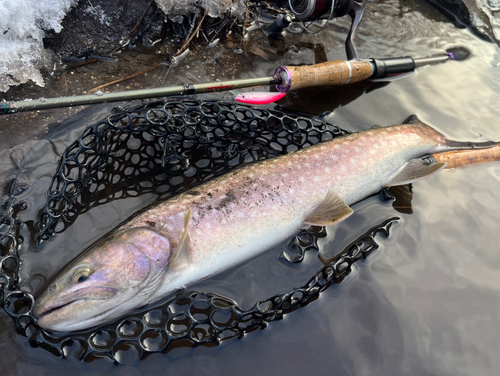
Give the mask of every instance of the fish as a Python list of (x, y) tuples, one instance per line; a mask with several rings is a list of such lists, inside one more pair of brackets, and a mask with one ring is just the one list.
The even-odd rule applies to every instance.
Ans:
[(236, 94), (235, 100), (241, 103), (254, 104), (269, 104), (275, 102), (284, 97), (287, 94), (283, 92), (245, 92)]
[(350, 134), (281, 156), (242, 167), (162, 202), (126, 222), (63, 269), (36, 300), (33, 312), (39, 326), (47, 330), (59, 332), (70, 332), (92, 328), (116, 319), (135, 309), (154, 302), (197, 281), (241, 263), (298, 233), (301, 228), (309, 226), (331, 226), (349, 217), (354, 212), (350, 206), (386, 187), (408, 184), (433, 175), (445, 168), (446, 162), (429, 163), (423, 156), (454, 150), (472, 150), (496, 146), (494, 142), (460, 142), (451, 140), (414, 117), (412, 123), (368, 130)]

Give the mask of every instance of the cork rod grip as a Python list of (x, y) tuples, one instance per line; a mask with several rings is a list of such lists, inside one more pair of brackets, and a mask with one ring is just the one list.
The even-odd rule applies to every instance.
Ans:
[(491, 148), (472, 150), (453, 151), (433, 154), (432, 157), (438, 162), (446, 162), (447, 164), (445, 168), (447, 169), (493, 161), (500, 159), (500, 143), (497, 143), (497, 145)]
[[(291, 66), (279, 67), (276, 73), (281, 74), (281, 78), (288, 78), (288, 82), (282, 83), (283, 91), (294, 90), (306, 87), (321, 86), (330, 86), (343, 85), (360, 81), (369, 78), (372, 74), (372, 65), (368, 62), (338, 60), (313, 65), (303, 66)], [(282, 77), (285, 72), (287, 77)]]

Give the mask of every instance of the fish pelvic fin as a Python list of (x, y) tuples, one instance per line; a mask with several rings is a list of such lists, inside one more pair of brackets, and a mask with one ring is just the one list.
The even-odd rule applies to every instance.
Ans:
[(188, 232), (192, 212), (190, 208), (185, 214), (184, 219), (184, 229), (179, 242), (179, 245), (175, 251), (169, 263), (169, 269), (180, 269), (188, 266), (191, 259), (191, 241), (189, 231)]
[(326, 226), (335, 224), (345, 219), (351, 215), (353, 211), (338, 194), (332, 191), (329, 191), (324, 199), (306, 218), (303, 223), (305, 225)]
[(408, 161), (399, 171), (397, 171), (394, 175), (389, 181), (386, 185), (386, 187), (391, 186), (398, 186), (408, 184), (423, 179), (432, 175), (440, 171), (446, 167), (446, 163), (443, 162), (430, 164), (423, 160), (419, 158)]

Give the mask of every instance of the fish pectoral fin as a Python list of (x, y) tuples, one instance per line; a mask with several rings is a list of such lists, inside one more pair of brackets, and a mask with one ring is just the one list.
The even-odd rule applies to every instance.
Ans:
[(184, 220), (184, 230), (179, 241), (179, 245), (175, 251), (174, 255), (171, 258), (169, 264), (169, 269), (179, 269), (184, 267), (188, 265), (191, 260), (191, 241), (190, 236), (188, 230), (191, 217), (191, 208), (185, 213)]
[(338, 194), (332, 191), (329, 191), (324, 199), (308, 216), (304, 221), (303, 224), (308, 225), (325, 226), (332, 225), (345, 219), (351, 215), (353, 211)]
[(430, 176), (438, 172), (443, 169), (447, 165), (444, 162), (429, 164), (419, 158), (408, 161), (390, 180), (385, 186), (396, 186), (408, 184), (422, 179)]
[(191, 241), (188, 231), (183, 238), (169, 264), (169, 269), (180, 269), (188, 266), (191, 260)]

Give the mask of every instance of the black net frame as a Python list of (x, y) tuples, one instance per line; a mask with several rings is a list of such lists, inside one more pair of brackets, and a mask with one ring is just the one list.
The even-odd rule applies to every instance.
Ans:
[[(85, 129), (79, 138), (65, 149), (48, 190), (48, 199), (41, 211), (35, 242), (40, 244), (71, 226), (80, 214), (106, 202), (153, 191), (163, 200), (240, 166), (291, 152), (343, 135), (347, 132), (318, 118), (276, 110), (260, 109), (224, 101), (172, 100), (153, 102), (129, 109), (121, 108), (114, 114)], [(230, 338), (241, 338), (244, 334), (266, 327), (268, 323), (316, 300), (320, 293), (333, 284), (339, 283), (351, 273), (353, 264), (369, 255), (379, 247), (375, 239), (379, 233), (389, 236), (389, 229), (398, 218), (391, 218), (370, 229), (334, 258), (321, 260), (325, 265), (302, 286), (260, 301), (248, 310), (243, 310), (231, 299), (212, 293), (193, 291), (183, 292), (157, 306), (133, 313), (115, 322), (96, 329), (74, 334), (55, 335), (40, 328), (32, 314), (35, 298), (19, 286), (20, 250), (24, 240), (19, 233), (20, 221), (16, 219), (18, 213), (26, 208), (26, 204), (16, 198), (24, 189), (15, 181), (10, 186), (9, 196), (0, 213), (0, 291), (3, 308), (12, 317), (19, 332), (28, 338), (31, 346), (43, 348), (57, 356), (90, 361), (100, 357), (109, 357), (117, 363), (129, 363), (155, 352), (168, 352), (174, 348), (217, 344)], [(300, 262), (307, 250), (318, 250), (318, 240), (327, 235), (323, 227), (312, 227), (302, 231), (290, 240), (286, 256), (289, 261)]]

